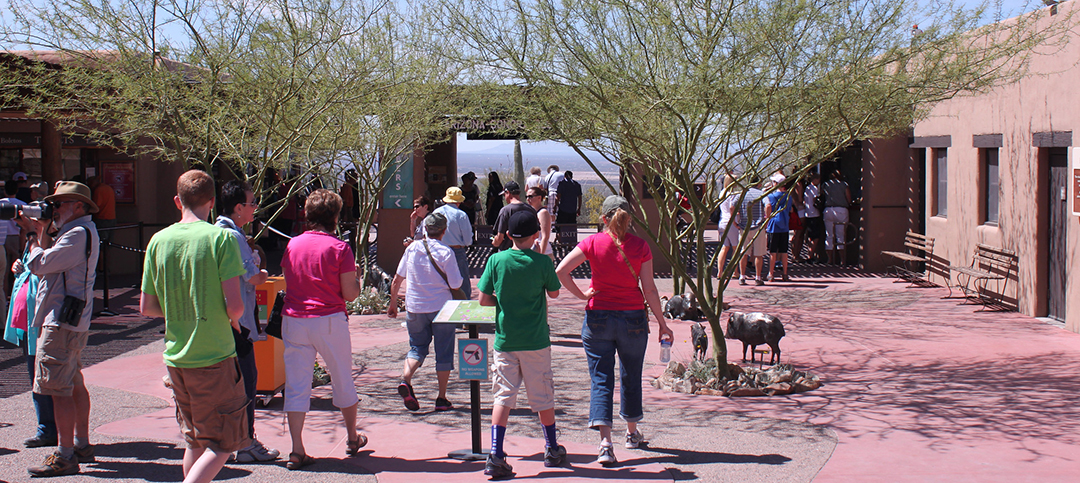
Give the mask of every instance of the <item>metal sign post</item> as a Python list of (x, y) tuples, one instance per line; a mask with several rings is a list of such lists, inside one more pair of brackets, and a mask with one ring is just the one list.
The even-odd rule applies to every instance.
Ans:
[(480, 381), (487, 379), (488, 349), (487, 340), (479, 338), (479, 325), (495, 325), (495, 307), (481, 307), (478, 301), (464, 300), (452, 300), (446, 302), (432, 323), (446, 323), (465, 326), (469, 333), (469, 339), (458, 340), (459, 354), (459, 378), (470, 380), (470, 401), (472, 440), (471, 448), (452, 451), (447, 455), (452, 458), (467, 461), (485, 460), (489, 452), (481, 448)]

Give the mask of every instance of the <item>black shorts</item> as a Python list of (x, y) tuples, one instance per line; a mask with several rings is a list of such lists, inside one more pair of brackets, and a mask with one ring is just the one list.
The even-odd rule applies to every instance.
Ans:
[(789, 247), (789, 232), (767, 233), (767, 240), (768, 252), (778, 254), (782, 253), (787, 254)]
[(822, 216), (817, 216), (819, 217), (805, 218), (804, 217), (803, 222), (806, 232), (808, 238), (814, 240), (823, 238), (824, 234), (824, 225)]

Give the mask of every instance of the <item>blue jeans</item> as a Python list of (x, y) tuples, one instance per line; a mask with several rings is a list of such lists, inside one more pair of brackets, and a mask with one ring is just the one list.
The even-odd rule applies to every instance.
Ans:
[(468, 299), (471, 299), (472, 291), (469, 266), (467, 258), (467, 247), (463, 247), (461, 248), (453, 248), (460, 273), (463, 279), (463, 282), (461, 288), (465, 293)]
[[(32, 398), (35, 409), (37, 419), (37, 423), (36, 437), (47, 438), (52, 439), (57, 438), (57, 429), (54, 416), (53, 407), (53, 401), (51, 396), (32, 393)], [(35, 377), (36, 361), (36, 357), (28, 354), (28, 346), (25, 338), (20, 345), (27, 362), (27, 368), (30, 380), (33, 382)], [(29, 343), (35, 343), (35, 341), (29, 341)]]
[(643, 365), (648, 339), (648, 318), (645, 310), (618, 311), (614, 310), (586, 310), (582, 331), (582, 341), (586, 353), (591, 380), (589, 427), (612, 426), (613, 418), (613, 393), (615, 381), (614, 365), (617, 354), (620, 367), (620, 416), (624, 421), (633, 422), (639, 421), (643, 418), (642, 399), (642, 377)]
[(407, 354), (408, 358), (416, 360), (422, 365), (429, 352), (429, 346), (434, 338), (436, 364), (435, 371), (449, 371), (454, 369), (454, 346), (456, 338), (456, 326), (452, 324), (436, 324), (432, 323), (438, 312), (424, 313), (418, 313), (406, 312), (406, 324), (409, 335), (410, 349)]
[(245, 392), (249, 402), (247, 410), (249, 423), (248, 432), (250, 439), (255, 437), (254, 423), (255, 419), (255, 401), (257, 389), (257, 382), (258, 374), (254, 351), (253, 349), (246, 357), (238, 357), (239, 368), (244, 381)]

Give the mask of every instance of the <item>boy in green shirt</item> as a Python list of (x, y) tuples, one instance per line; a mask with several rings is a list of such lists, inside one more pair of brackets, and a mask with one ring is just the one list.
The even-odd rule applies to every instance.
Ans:
[(513, 476), (512, 468), (505, 460), (503, 444), (510, 411), (515, 408), (519, 386), (525, 383), (531, 409), (538, 413), (544, 431), (546, 444), (544, 462), (547, 467), (562, 466), (566, 459), (566, 449), (556, 442), (554, 388), (545, 291), (548, 297), (556, 298), (561, 287), (550, 258), (530, 250), (539, 234), (539, 221), (535, 213), (523, 210), (510, 216), (508, 232), (513, 242), (513, 248), (492, 255), (478, 284), (481, 305), (496, 307), (496, 328), (493, 385), (494, 395), (491, 452), (488, 457), (484, 473), (495, 479)]
[(213, 179), (204, 171), (190, 170), (179, 177), (175, 202), (182, 213), (181, 220), (154, 235), (148, 244), (141, 288), (140, 311), (148, 317), (165, 317), (165, 346), (164, 357), (177, 409), (177, 419), (188, 446), (183, 460), (184, 482), (208, 482), (216, 476), (231, 453), (248, 445), (250, 440), (247, 436), (247, 398), (237, 360), (232, 330), (239, 331), (239, 321), (245, 311), (241, 295), (240, 276), (245, 273), (237, 243), (227, 231), (205, 222), (216, 199)]

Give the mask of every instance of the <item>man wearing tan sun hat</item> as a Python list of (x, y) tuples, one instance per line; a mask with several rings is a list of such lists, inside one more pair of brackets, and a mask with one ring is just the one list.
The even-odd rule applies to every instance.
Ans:
[(28, 234), (28, 258), (25, 269), (40, 277), (32, 326), (41, 328), (37, 343), (38, 356), (33, 393), (52, 396), (60, 448), (47, 457), (42, 466), (27, 468), (31, 476), (55, 476), (79, 473), (79, 463), (95, 462), (93, 449), (88, 440), (90, 400), (81, 372), (81, 352), (86, 346), (91, 315), (99, 239), (90, 215), (97, 212), (98, 208), (91, 198), (91, 190), (83, 183), (64, 181), (57, 184), (54, 194), (43, 199), (54, 207), (51, 219), (29, 219), (21, 215), (17, 221)]
[(472, 289), (467, 258), (467, 247), (472, 244), (473, 236), (472, 226), (467, 215), (459, 206), (466, 199), (460, 187), (452, 186), (446, 189), (446, 194), (442, 201), (446, 204), (433, 211), (442, 214), (447, 218), (447, 227), (442, 242), (454, 251), (459, 271), (464, 281), (461, 288), (470, 300)]

